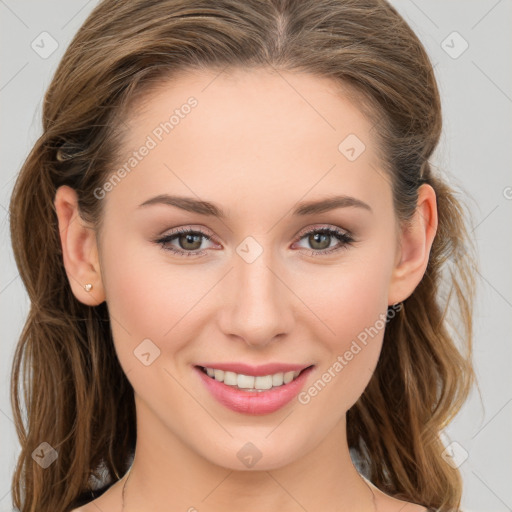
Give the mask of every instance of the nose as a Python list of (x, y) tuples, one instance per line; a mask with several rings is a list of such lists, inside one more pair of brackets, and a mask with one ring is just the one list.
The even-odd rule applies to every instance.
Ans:
[(279, 337), (291, 332), (294, 320), (292, 299), (294, 295), (287, 285), (283, 269), (275, 263), (269, 255), (271, 251), (264, 250), (262, 254), (250, 263), (235, 253), (234, 258), (234, 268), (223, 282), (222, 295), (227, 298), (223, 303), (220, 315), (220, 326), (224, 334), (232, 338), (238, 338), (250, 346), (263, 348)]

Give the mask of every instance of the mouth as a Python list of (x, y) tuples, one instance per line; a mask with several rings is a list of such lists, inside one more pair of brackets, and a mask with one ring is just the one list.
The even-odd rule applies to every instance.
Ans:
[(305, 371), (312, 368), (313, 364), (300, 370), (285, 371), (262, 375), (248, 375), (231, 371), (211, 367), (197, 366), (202, 372), (212, 379), (242, 391), (251, 392), (261, 392), (279, 388), (295, 380)]
[[(296, 397), (304, 386), (315, 365), (304, 366), (300, 365), (270, 364), (256, 368), (241, 364), (234, 364), (210, 363), (206, 365), (195, 365), (194, 369), (211, 397), (226, 408), (238, 413), (257, 415), (269, 414), (282, 408)], [(242, 369), (246, 373), (239, 373)], [(234, 369), (240, 371), (235, 373)]]

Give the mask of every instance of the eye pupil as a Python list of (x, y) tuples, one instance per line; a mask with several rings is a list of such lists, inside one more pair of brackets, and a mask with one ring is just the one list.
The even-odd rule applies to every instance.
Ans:
[[(179, 244), (182, 249), (196, 250), (200, 248), (202, 239), (202, 235), (196, 234), (192, 234), (188, 233), (188, 234), (181, 235), (179, 238)], [(194, 244), (194, 239), (196, 239), (195, 242), (196, 242), (196, 246), (191, 247), (186, 245), (186, 244), (191, 243), (189, 244)], [(185, 240), (185, 244), (184, 246), (182, 242), (184, 238)]]
[[(328, 248), (330, 244), (330, 237), (332, 237), (328, 234), (318, 232), (311, 235), (310, 236), (310, 242), (313, 247), (320, 250)], [(319, 239), (323, 238), (324, 243), (327, 239), (327, 244), (322, 244)], [(317, 247), (314, 245), (318, 243), (320, 243), (320, 247)]]

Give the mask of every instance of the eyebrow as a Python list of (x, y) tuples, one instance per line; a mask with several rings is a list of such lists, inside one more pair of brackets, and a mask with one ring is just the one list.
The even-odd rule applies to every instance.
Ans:
[[(147, 200), (140, 204), (138, 208), (159, 204), (173, 206), (191, 212), (208, 216), (214, 216), (223, 219), (227, 217), (226, 213), (219, 207), (210, 202), (187, 197), (164, 194), (160, 194)], [(303, 216), (322, 213), (338, 208), (353, 207), (361, 208), (372, 212), (371, 207), (366, 203), (352, 196), (341, 195), (329, 197), (325, 199), (299, 203), (291, 214)]]

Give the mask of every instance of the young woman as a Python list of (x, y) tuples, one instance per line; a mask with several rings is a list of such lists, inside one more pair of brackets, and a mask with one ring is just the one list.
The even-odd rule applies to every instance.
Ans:
[[(464, 402), (474, 380), (471, 360), (473, 279), (462, 205), (428, 163), (441, 135), (440, 99), (432, 67), (422, 44), (394, 8), (382, 0), (132, 0), (121, 2), (106, 0), (96, 6), (67, 49), (44, 99), (44, 131), (22, 167), (11, 201), (11, 231), (16, 261), (33, 305), (15, 355), (12, 380), (13, 406), (22, 448), (13, 481), (14, 505), (21, 511), (243, 511), (402, 512), (459, 510), (462, 488), (460, 474), (447, 461), (439, 435)], [(448, 326), (448, 311), (459, 318), (459, 341)]]

